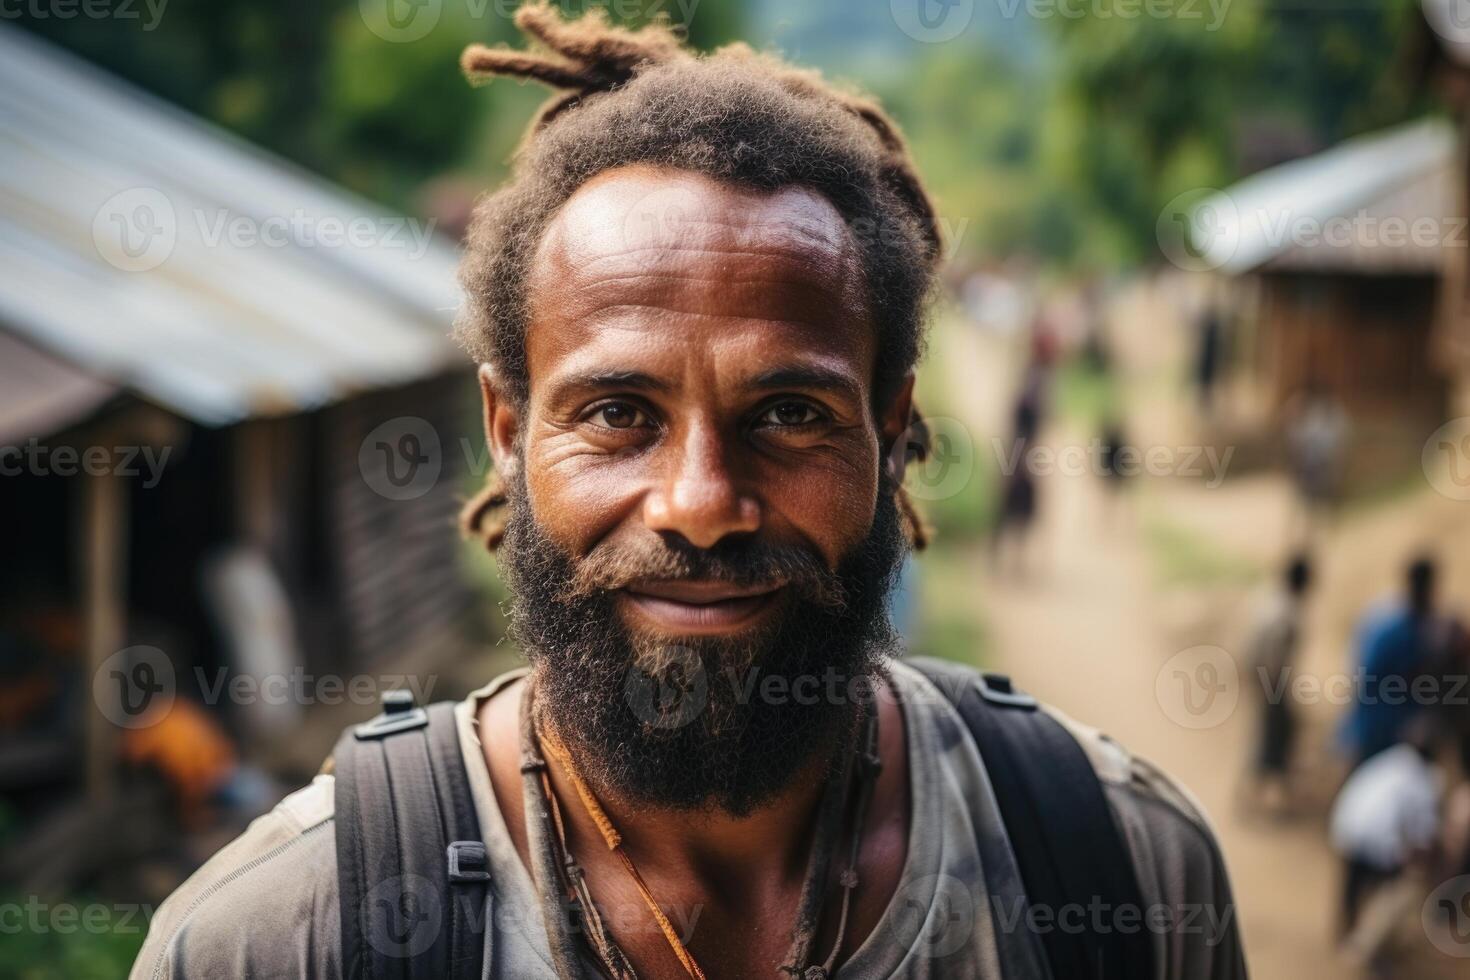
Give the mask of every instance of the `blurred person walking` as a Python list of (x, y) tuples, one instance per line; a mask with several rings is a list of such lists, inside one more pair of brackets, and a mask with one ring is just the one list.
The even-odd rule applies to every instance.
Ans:
[(1385, 750), (1358, 768), (1344, 785), (1333, 806), (1329, 829), (1330, 843), (1342, 862), (1339, 934), (1342, 950), (1349, 958), (1382, 976), (1389, 969), (1387, 942), (1398, 924), (1423, 900), (1423, 879), (1435, 862), (1441, 828), (1440, 806), (1445, 786), (1445, 776), (1435, 764), (1429, 725), (1420, 722), (1405, 736), (1405, 741)]
[(1344, 406), (1324, 387), (1314, 382), (1289, 402), (1285, 411), (1285, 438), (1289, 467), (1306, 530), (1309, 534), (1318, 524), (1331, 517), (1340, 498), (1341, 486), (1351, 435), (1351, 427)]
[(1426, 556), (1411, 561), (1406, 574), (1406, 595), (1402, 602), (1368, 612), (1357, 631), (1358, 671), (1355, 687), (1356, 700), (1344, 730), (1346, 746), (1356, 766), (1399, 743), (1408, 725), (1422, 713), (1427, 704), (1415, 681), (1430, 674), (1441, 662), (1453, 634), (1452, 622), (1435, 614), (1436, 563)]
[(1131, 477), (1136, 475), (1136, 463), (1130, 465), (1124, 458), (1130, 447), (1127, 434), (1121, 419), (1114, 413), (1107, 417), (1102, 426), (1099, 438), (1099, 472), (1106, 490), (1103, 496), (1104, 522), (1110, 526), (1115, 523), (1121, 500)]
[(1008, 570), (1017, 577), (1024, 574), (1028, 565), (1028, 543), (1037, 508), (1038, 492), (1036, 477), (1028, 465), (1028, 457), (1049, 412), (1053, 364), (1056, 352), (1055, 335), (1045, 315), (1039, 313), (1032, 327), (1031, 350), (1011, 412), (1011, 459), (1016, 464), (1004, 473), (998, 511), (990, 540), (992, 567), (1003, 573)]
[(1037, 482), (1025, 460), (1025, 453), (1030, 447), (1026, 444), (1018, 444), (1021, 450), (1021, 463), (1004, 478), (998, 512), (991, 536), (991, 563), (995, 570), (1021, 578), (1029, 565), (1028, 544), (1037, 504)]
[(1215, 391), (1222, 365), (1225, 327), (1223, 315), (1218, 305), (1212, 300), (1206, 305), (1197, 322), (1193, 375), (1199, 412), (1205, 420), (1212, 420), (1216, 412), (1217, 402)]
[(1057, 354), (1057, 338), (1046, 315), (1038, 315), (1032, 329), (1030, 352), (1013, 405), (1011, 416), (1013, 440), (1030, 445), (1036, 438), (1050, 413), (1053, 369)]
[(1300, 647), (1303, 609), (1312, 579), (1312, 567), (1306, 555), (1299, 555), (1289, 561), (1279, 582), (1260, 600), (1247, 645), (1253, 674), (1259, 683), (1260, 701), (1256, 752), (1243, 803), (1278, 815), (1288, 810), (1291, 800), (1291, 757), (1297, 729), (1296, 706), (1290, 692), (1292, 675)]
[[(1425, 673), (1434, 679), (1434, 698), (1431, 708), (1432, 720), (1439, 736), (1470, 751), (1470, 634), (1463, 621), (1450, 611), (1444, 610), (1437, 615), (1428, 631), (1429, 662)], [(1470, 766), (1466, 766), (1465, 777), (1470, 780)]]

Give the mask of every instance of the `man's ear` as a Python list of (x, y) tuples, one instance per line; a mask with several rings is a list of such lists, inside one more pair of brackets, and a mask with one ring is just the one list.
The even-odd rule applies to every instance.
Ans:
[[(881, 446), (886, 460), (893, 456), (896, 443), (904, 437), (912, 422), (914, 375), (911, 371), (904, 377), (887, 405), (882, 407), (878, 418)], [(900, 454), (899, 459), (906, 458)]]
[(494, 367), (488, 363), (482, 363), (477, 371), (482, 395), (486, 440), (496, 470), (504, 476), (511, 473), (517, 462), (516, 454), (514, 449), (520, 425), (519, 414), (512, 400), (507, 396), (503, 382), (497, 377)]

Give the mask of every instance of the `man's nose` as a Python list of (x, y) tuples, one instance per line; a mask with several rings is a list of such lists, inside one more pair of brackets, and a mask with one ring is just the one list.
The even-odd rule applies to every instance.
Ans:
[(644, 503), (644, 522), (652, 531), (677, 533), (697, 548), (711, 548), (727, 535), (757, 531), (763, 516), (759, 500), (745, 488), (728, 463), (729, 449), (720, 433), (707, 425), (690, 426), (679, 442), (667, 448), (675, 457), (668, 461), (667, 474), (647, 496)]

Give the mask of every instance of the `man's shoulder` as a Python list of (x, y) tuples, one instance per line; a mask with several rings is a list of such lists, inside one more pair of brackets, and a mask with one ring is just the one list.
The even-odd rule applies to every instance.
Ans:
[(1076, 720), (1047, 705), (1044, 710), (1066, 728), (1083, 749), (1096, 772), (1112, 811), (1140, 867), (1140, 878), (1147, 867), (1167, 862), (1179, 873), (1168, 876), (1172, 883), (1190, 892), (1197, 885), (1211, 891), (1223, 881), (1224, 867), (1215, 834), (1202, 806), (1184, 786), (1162, 770), (1101, 731)]
[(322, 775), (278, 804), (204, 864), (160, 906), (151, 923), (145, 945), (131, 972), (132, 980), (226, 976), (275, 977), (336, 977), (339, 973), (337, 952), (339, 929), (332, 776)]
[(1115, 812), (1126, 810), (1130, 816), (1177, 831), (1213, 845), (1214, 833), (1201, 805), (1180, 783), (1156, 766), (1104, 732), (1077, 720), (1049, 705), (1041, 708), (1071, 734), (1086, 754)]
[[(1213, 847), (1213, 833), (1200, 805), (1184, 788), (1153, 764), (1129, 751), (1126, 747), (1098, 729), (1087, 725), (1046, 704), (1040, 708), (1058, 722), (1079, 744), (1095, 772), (1116, 815), (1127, 822), (1153, 826)], [(907, 678), (908, 684), (918, 683), (931, 684), (943, 697), (920, 697), (916, 701), (949, 714), (952, 710), (953, 692), (939, 690), (954, 677), (980, 677), (980, 671), (966, 666), (945, 669), (945, 673), (937, 676), (921, 662), (895, 661), (890, 668)]]
[[(1097, 777), (1111, 813), (1127, 847), (1146, 908), (1128, 913), (1154, 917), (1157, 926), (1151, 925), (1160, 962), (1188, 963), (1192, 968), (1179, 975), (1205, 977), (1244, 976), (1235, 906), (1223, 856), (1203, 808), (1187, 790), (1156, 766), (1101, 731), (1084, 724), (1045, 704), (1040, 707), (1079, 743)], [(947, 698), (923, 700), (943, 712), (953, 711)], [(913, 670), (912, 664), (894, 669)]]
[[(336, 848), (335, 777), (325, 772), (251, 823), (242, 834), (210, 858), (161, 905), (153, 917), (145, 945), (130, 974), (131, 980), (150, 980), (223, 976), (336, 978), (340, 973), (341, 926)], [(506, 672), (455, 705), (455, 721), (464, 752), (478, 754), (480, 741), (473, 715), (475, 704), (508, 686), (526, 672), (522, 669)]]
[(1138, 756), (1107, 735), (1047, 707), (1048, 712), (1069, 730), (1086, 752), (1095, 769), (1116, 822), (1130, 852), (1145, 908), (1135, 911), (1153, 935), (1158, 963), (1179, 964), (1178, 976), (1229, 978), (1246, 976), (1237, 910), (1223, 854), (1204, 810), (1188, 790), (1148, 760)]

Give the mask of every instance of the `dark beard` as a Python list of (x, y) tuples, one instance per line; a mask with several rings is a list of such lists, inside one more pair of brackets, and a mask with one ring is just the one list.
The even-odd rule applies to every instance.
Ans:
[[(707, 550), (654, 538), (631, 548), (601, 545), (578, 561), (554, 544), (531, 512), (522, 486), (510, 487), (510, 513), (498, 558), (510, 584), (512, 634), (532, 664), (538, 714), (553, 726), (593, 785), (627, 803), (682, 810), (715, 809), (742, 816), (775, 798), (804, 768), (828, 766), (854, 730), (863, 702), (874, 697), (886, 655), (897, 647), (886, 604), (908, 546), (891, 493), (880, 493), (873, 527), (834, 572), (810, 550), (732, 537)], [(628, 631), (616, 611), (613, 589), (639, 578), (713, 578), (742, 585), (784, 580), (782, 605), (758, 633), (737, 639), (693, 637), (670, 643)]]

